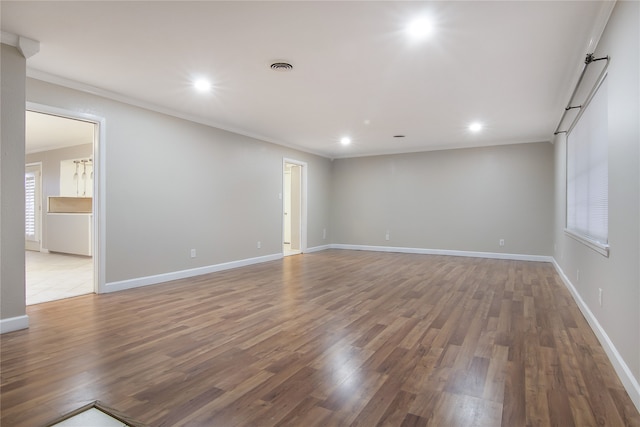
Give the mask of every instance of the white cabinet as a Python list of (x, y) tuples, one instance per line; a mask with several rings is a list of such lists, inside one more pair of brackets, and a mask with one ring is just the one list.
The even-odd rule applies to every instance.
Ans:
[(92, 214), (76, 213), (47, 213), (47, 249), (52, 252), (57, 252), (89, 256), (92, 256)]

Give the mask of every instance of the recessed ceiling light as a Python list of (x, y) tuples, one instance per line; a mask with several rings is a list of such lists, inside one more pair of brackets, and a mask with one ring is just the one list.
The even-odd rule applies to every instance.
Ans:
[(194, 88), (200, 92), (206, 92), (210, 91), (211, 87), (211, 83), (207, 80), (203, 78), (195, 80), (194, 83)]
[(430, 19), (424, 18), (419, 18), (410, 22), (406, 29), (410, 37), (417, 40), (427, 38), (433, 31), (433, 25)]
[(349, 145), (351, 143), (351, 139), (350, 138), (345, 136), (346, 137), (342, 137), (340, 141), (342, 145)]
[(468, 127), (470, 131), (476, 133), (482, 130), (483, 126), (482, 123), (478, 122), (473, 122)]

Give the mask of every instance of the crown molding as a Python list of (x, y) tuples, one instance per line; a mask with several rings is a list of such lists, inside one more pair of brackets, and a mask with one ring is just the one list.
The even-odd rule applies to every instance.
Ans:
[(1, 33), (1, 42), (10, 46), (16, 47), (25, 58), (28, 59), (36, 54), (40, 51), (40, 42), (32, 39), (7, 32), (3, 31)]
[(27, 67), (27, 77), (101, 97), (148, 110), (204, 125), (265, 142), (325, 158), (330, 158), (329, 154), (310, 150), (303, 147), (288, 143), (262, 135), (254, 133), (238, 128), (226, 125), (201, 117), (182, 112), (128, 96), (62, 77), (39, 70)]
[(596, 49), (602, 36), (616, 4), (618, 0), (609, 0), (600, 2), (600, 9), (594, 21), (584, 54), (593, 53)]
[(0, 39), (2, 44), (5, 44), (10, 46), (17, 47), (18, 40), (18, 36), (15, 34), (3, 31), (1, 31), (0, 34)]

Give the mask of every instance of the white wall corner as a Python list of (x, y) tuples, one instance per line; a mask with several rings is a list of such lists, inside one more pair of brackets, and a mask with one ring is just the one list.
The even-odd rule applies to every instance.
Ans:
[(598, 339), (609, 359), (615, 371), (638, 411), (640, 411), (640, 385), (616, 348), (596, 318), (582, 298), (574, 286), (555, 259), (554, 257), (552, 262), (558, 274), (570, 292), (573, 298)]
[(0, 334), (2, 334), (19, 330), (26, 329), (29, 327), (29, 319), (27, 315), (24, 315), (0, 320)]

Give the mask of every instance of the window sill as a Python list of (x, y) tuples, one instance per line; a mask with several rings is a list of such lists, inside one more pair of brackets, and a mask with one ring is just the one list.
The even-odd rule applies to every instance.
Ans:
[(588, 238), (582, 235), (578, 234), (573, 231), (567, 229), (563, 229), (566, 235), (583, 244), (602, 255), (608, 258), (610, 249), (608, 244), (604, 244)]

